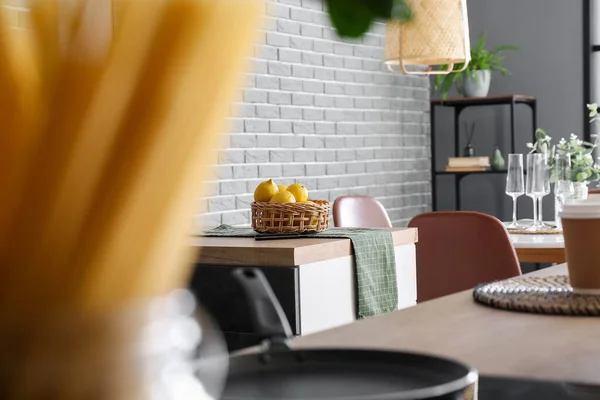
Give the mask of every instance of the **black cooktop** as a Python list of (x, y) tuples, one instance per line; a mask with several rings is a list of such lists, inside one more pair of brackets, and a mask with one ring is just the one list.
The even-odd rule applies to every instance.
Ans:
[(503, 399), (526, 400), (556, 400), (571, 399), (583, 400), (600, 399), (600, 386), (588, 386), (562, 382), (527, 380), (492, 377), (481, 375), (479, 382), (479, 400), (498, 400)]

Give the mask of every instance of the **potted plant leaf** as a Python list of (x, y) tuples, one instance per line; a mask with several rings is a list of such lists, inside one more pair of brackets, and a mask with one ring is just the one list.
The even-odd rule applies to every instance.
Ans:
[(410, 8), (406, 0), (324, 0), (326, 7), (333, 25), (341, 37), (348, 38), (357, 38), (362, 36), (370, 27), (374, 21), (381, 20), (394, 20), (407, 21), (411, 19), (412, 13)]
[[(477, 46), (471, 49), (471, 61), (465, 70), (461, 72), (455, 72), (445, 75), (436, 75), (434, 83), (434, 89), (442, 94), (442, 99), (446, 99), (451, 88), (455, 86), (458, 92), (465, 97), (484, 97), (488, 94), (491, 78), (492, 71), (498, 71), (505, 75), (509, 72), (503, 64), (504, 58), (500, 53), (509, 50), (518, 50), (518, 47), (509, 45), (499, 46), (491, 50), (485, 49), (486, 33), (479, 35)], [(454, 66), (454, 70), (459, 70), (464, 65), (458, 64)]]
[[(592, 135), (592, 142), (587, 142), (580, 139), (572, 133), (568, 140), (562, 137), (556, 146), (550, 147), (551, 138), (546, 133), (543, 129), (538, 128), (536, 131), (536, 142), (527, 144), (531, 151), (541, 153), (547, 155), (548, 165), (552, 172), (551, 177), (551, 181), (556, 181), (555, 172), (555, 168), (556, 158), (558, 154), (567, 155), (570, 159), (570, 168), (568, 172), (568, 176), (574, 187), (573, 199), (583, 199), (587, 198), (588, 183), (600, 181), (600, 166), (596, 163), (592, 154), (598, 143), (598, 139), (597, 135)], [(598, 104), (588, 104), (588, 110), (590, 111), (591, 123), (598, 123)]]

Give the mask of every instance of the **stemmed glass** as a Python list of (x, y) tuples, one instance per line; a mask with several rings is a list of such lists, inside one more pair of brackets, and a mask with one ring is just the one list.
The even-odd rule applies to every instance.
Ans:
[(506, 194), (513, 198), (513, 204), (512, 223), (506, 227), (514, 229), (519, 228), (517, 222), (517, 198), (524, 194), (523, 158), (523, 154), (508, 154), (508, 165), (506, 187)]
[(554, 188), (555, 198), (555, 222), (557, 229), (562, 229), (559, 213), (561, 212), (566, 200), (573, 195), (574, 191), (573, 183), (570, 178), (571, 170), (571, 160), (570, 155), (563, 152), (558, 152), (555, 156), (555, 165), (554, 169), (555, 181)]
[(533, 199), (533, 225), (527, 229), (531, 231), (536, 231), (540, 230), (540, 224), (538, 210), (537, 211), (538, 199), (544, 194), (545, 190), (546, 168), (544, 160), (544, 155), (539, 153), (527, 154), (527, 174), (525, 188), (525, 194)]
[(545, 224), (543, 217), (543, 197), (551, 193), (550, 180), (550, 170), (548, 167), (548, 153), (543, 153), (543, 159), (545, 171), (544, 176), (544, 189), (538, 200), (538, 219), (540, 228), (551, 228), (551, 226)]

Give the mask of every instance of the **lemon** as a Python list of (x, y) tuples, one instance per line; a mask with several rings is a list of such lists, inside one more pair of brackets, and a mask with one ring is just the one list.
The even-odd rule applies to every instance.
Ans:
[(254, 200), (258, 202), (268, 202), (273, 196), (277, 194), (279, 190), (277, 186), (271, 178), (270, 180), (260, 183), (256, 188), (254, 194)]
[(288, 185), (287, 191), (293, 194), (295, 198), (298, 202), (303, 202), (308, 200), (308, 192), (306, 188), (301, 184), (300, 183), (296, 183), (289, 186)]
[(287, 185), (286, 185), (281, 184), (277, 185), (279, 192), (286, 191), (288, 187)]
[(282, 191), (284, 192), (279, 192), (274, 195), (270, 200), (270, 202), (281, 203), (293, 203), (297, 202), (293, 194), (287, 191)]
[(304, 201), (301, 201), (301, 203), (303, 203), (317, 205), (315, 202), (308, 200)]

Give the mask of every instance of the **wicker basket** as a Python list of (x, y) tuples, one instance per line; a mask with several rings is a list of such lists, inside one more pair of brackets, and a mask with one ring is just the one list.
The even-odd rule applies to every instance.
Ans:
[(311, 200), (316, 204), (304, 203), (286, 203), (254, 202), (251, 204), (252, 218), (252, 227), (256, 232), (265, 233), (289, 233), (320, 232), (328, 229), (330, 204), (325, 200)]

